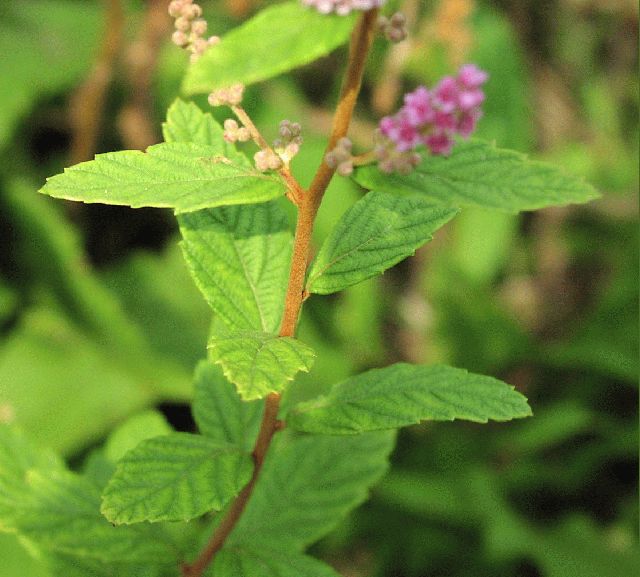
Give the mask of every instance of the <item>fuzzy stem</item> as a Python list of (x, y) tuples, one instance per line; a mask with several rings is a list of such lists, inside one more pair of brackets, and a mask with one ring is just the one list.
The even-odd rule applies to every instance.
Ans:
[[(289, 281), (285, 301), (285, 309), (279, 335), (284, 336), (294, 336), (304, 297), (304, 280), (308, 263), (314, 221), (323, 196), (334, 172), (323, 160), (320, 165), (309, 189), (304, 195), (299, 209)], [(254, 489), (267, 453), (274, 435), (282, 427), (277, 417), (281, 395), (274, 393), (267, 397), (264, 415), (253, 453), (255, 467), (251, 479), (232, 504), (207, 545), (193, 564), (182, 566), (182, 577), (201, 577), (238, 522)], [(332, 150), (339, 139), (346, 135), (360, 88), (367, 55), (373, 40), (379, 10), (375, 9), (363, 14), (352, 34), (348, 64), (326, 151)]]

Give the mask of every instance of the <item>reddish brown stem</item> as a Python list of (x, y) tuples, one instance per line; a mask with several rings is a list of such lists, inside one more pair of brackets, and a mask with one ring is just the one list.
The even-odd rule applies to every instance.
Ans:
[[(299, 211), (295, 234), (293, 254), (283, 318), (279, 335), (284, 336), (294, 336), (304, 297), (304, 281), (308, 263), (314, 221), (320, 203), (334, 172), (323, 159), (309, 189), (304, 195)], [(194, 563), (182, 567), (182, 577), (201, 577), (238, 522), (253, 491), (275, 432), (282, 428), (282, 423), (277, 418), (280, 400), (280, 396), (274, 393), (267, 397), (264, 415), (253, 453), (255, 466), (251, 479), (232, 504), (209, 542)], [(378, 14), (378, 10), (371, 10), (362, 16), (352, 35), (347, 69), (326, 151), (332, 150), (339, 139), (346, 135), (360, 88), (367, 55), (373, 40)]]

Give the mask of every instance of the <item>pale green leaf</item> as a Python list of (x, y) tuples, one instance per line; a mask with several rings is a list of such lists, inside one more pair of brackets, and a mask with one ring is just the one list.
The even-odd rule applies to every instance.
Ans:
[(171, 545), (149, 526), (133, 527), (114, 527), (99, 512), (100, 497), (98, 491), (89, 481), (67, 471), (45, 472), (32, 470), (27, 475), (28, 493), (14, 503), (14, 531), (37, 544), (42, 549), (80, 556), (105, 562), (148, 562), (167, 563), (172, 561)]
[(356, 203), (344, 214), (322, 246), (312, 266), (307, 283), (307, 290), (314, 293), (327, 294), (339, 291), (382, 272), (415, 252), (417, 248), (432, 238), (432, 233), (449, 221), (458, 211), (451, 209), (434, 207), (420, 197), (400, 197), (382, 192), (372, 191)]
[(114, 463), (120, 460), (129, 451), (133, 449), (141, 442), (155, 437), (170, 434), (173, 430), (164, 417), (158, 410), (148, 410), (130, 418), (110, 434), (105, 445), (105, 455), (107, 459)]
[(217, 442), (202, 436), (183, 433), (174, 433), (144, 441), (126, 455), (118, 464), (115, 473), (103, 493), (101, 512), (112, 522), (118, 524), (127, 524), (145, 521), (166, 521), (189, 520), (210, 511), (222, 508), (248, 482), (253, 467), (250, 457), (234, 446)]
[(258, 205), (219, 208), (180, 215), (178, 219), (183, 239), (182, 246), (187, 263), (196, 283), (220, 320), (231, 330), (254, 330), (268, 332), (277, 332), (283, 310), (291, 255), (292, 239), (286, 216), (278, 205), (272, 202)]
[(288, 415), (287, 422), (292, 428), (309, 432), (331, 434), (354, 434), (362, 432), (407, 426), (425, 420), (449, 421), (459, 419), (483, 423), (489, 420), (504, 421), (532, 415), (525, 397), (506, 384), (493, 378), (469, 373), (464, 370), (440, 365), (423, 366), (400, 363), (381, 369), (373, 369), (336, 385), (329, 394), (299, 405)]
[(195, 395), (193, 403), (194, 418), (201, 433), (216, 441), (234, 444), (250, 452), (253, 448), (260, 424), (264, 403), (260, 401), (242, 401), (234, 385), (225, 378), (220, 368), (211, 362), (203, 360), (196, 369), (195, 382)]
[[(217, 148), (217, 154), (230, 158), (234, 155), (241, 156), (230, 143), (224, 140), (224, 129), (213, 117), (210, 113), (204, 113), (194, 102), (186, 102), (177, 98), (168, 109), (166, 121), (162, 126), (163, 134), (165, 142), (191, 143), (201, 145), (207, 145)], [(233, 150), (233, 155), (228, 153)]]
[(243, 515), (229, 540), (229, 546), (254, 548), (266, 546), (286, 552), (300, 551), (332, 530), (348, 512), (366, 499), (370, 489), (386, 471), (389, 455), (394, 446), (395, 434), (390, 431), (348, 437), (328, 436), (297, 436), (285, 433), (279, 434), (268, 454), (258, 483)]
[(62, 554), (57, 554), (50, 559), (48, 564), (51, 568), (52, 577), (167, 577), (167, 567), (159, 567), (151, 562), (141, 563), (123, 563), (115, 561), (106, 563), (92, 559)]
[(18, 513), (17, 504), (29, 498), (28, 476), (34, 471), (41, 471), (47, 473), (64, 471), (64, 465), (53, 452), (35, 446), (19, 431), (6, 425), (0, 424), (0, 530), (10, 530), (15, 529), (16, 522), (15, 517)]
[(253, 549), (235, 546), (230, 546), (221, 550), (216, 557), (210, 575), (217, 577), (340, 577), (337, 573), (329, 566), (312, 557), (297, 553), (279, 551), (262, 547), (257, 547)]
[(176, 213), (189, 212), (210, 207), (264, 202), (283, 195), (285, 186), (277, 177), (261, 173), (244, 163), (222, 157), (217, 146), (198, 145), (189, 143), (163, 143), (149, 147), (145, 153), (138, 151), (120, 151), (97, 155), (95, 160), (84, 162), (66, 169), (63, 173), (50, 178), (40, 192), (54, 197), (85, 202), (124, 205), (134, 208), (145, 207), (175, 208)]
[(203, 56), (189, 68), (184, 84), (184, 90), (189, 94), (209, 92), (215, 88), (227, 87), (235, 83), (242, 83), (246, 85), (265, 80), (311, 62), (327, 54), (348, 40), (355, 21), (355, 15), (345, 16), (319, 14), (316, 10), (303, 7), (298, 0), (294, 0), (266, 8), (248, 21), (225, 35), (220, 43), (205, 52)]
[(354, 179), (365, 188), (395, 193), (419, 193), (435, 205), (443, 205), (449, 207), (476, 206), (510, 212), (539, 209), (545, 207), (587, 202), (599, 196), (593, 187), (579, 179), (564, 173), (552, 165), (528, 160), (526, 156), (516, 152), (497, 148), (492, 144), (480, 140), (458, 141), (450, 157), (426, 155), (420, 165), (408, 175), (385, 174), (375, 166), (367, 166), (356, 169)]
[(269, 333), (253, 332), (235, 332), (226, 334), (217, 334), (209, 342), (210, 359), (221, 365), (226, 377), (235, 384), (241, 397), (246, 401), (262, 398), (273, 392), (280, 392), (289, 381), (300, 371), (309, 372), (316, 354), (310, 347), (291, 337), (280, 337)]
[(71, 88), (86, 75), (95, 57), (95, 48), (99, 42), (102, 14), (98, 4), (91, 2), (78, 2), (71, 0), (32, 0), (28, 2), (0, 2), (0, 55), (0, 77), (7, 79), (0, 93), (0, 147), (5, 145), (22, 116), (26, 114), (33, 105), (44, 99), (45, 95), (60, 93)]

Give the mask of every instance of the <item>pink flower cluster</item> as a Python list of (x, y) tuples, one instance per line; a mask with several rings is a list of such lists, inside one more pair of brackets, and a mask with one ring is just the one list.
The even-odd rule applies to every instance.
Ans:
[(323, 14), (328, 14), (334, 12), (339, 15), (346, 15), (355, 10), (364, 11), (368, 11), (374, 8), (380, 7), (385, 4), (386, 0), (301, 0), (304, 5), (315, 8), (319, 12)]
[(482, 88), (489, 75), (472, 63), (462, 67), (455, 77), (450, 76), (443, 78), (432, 91), (422, 86), (404, 96), (404, 106), (393, 116), (384, 117), (379, 124), (380, 143), (377, 148), (380, 168), (387, 172), (395, 171), (394, 153), (408, 153), (423, 143), (433, 155), (448, 155), (453, 148), (455, 135), (469, 137), (475, 129), (478, 121), (482, 115), (481, 106), (486, 96)]

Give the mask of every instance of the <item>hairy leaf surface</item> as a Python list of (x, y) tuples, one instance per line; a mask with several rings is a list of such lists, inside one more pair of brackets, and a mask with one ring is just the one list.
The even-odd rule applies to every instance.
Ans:
[(167, 521), (189, 520), (212, 510), (222, 508), (249, 480), (252, 469), (251, 458), (234, 446), (217, 442), (202, 436), (183, 433), (175, 433), (143, 441), (119, 462), (115, 473), (103, 493), (101, 512), (113, 523), (126, 524), (144, 521)]
[(284, 552), (261, 547), (252, 549), (236, 546), (232, 546), (221, 550), (217, 556), (213, 565), (212, 575), (216, 577), (340, 577), (331, 567), (312, 557), (298, 553)]
[(302, 6), (299, 1), (295, 0), (268, 7), (246, 22), (226, 34), (220, 43), (208, 51), (195, 63), (189, 67), (183, 89), (189, 94), (209, 92), (216, 88), (227, 87), (235, 83), (250, 84), (268, 79), (311, 62), (327, 54), (348, 40), (355, 20), (355, 15), (348, 16), (324, 15)]
[(372, 485), (378, 481), (387, 468), (388, 457), (394, 445), (395, 434), (391, 432), (380, 432), (348, 437), (326, 436), (297, 436), (285, 433), (279, 434), (268, 454), (259, 481), (243, 515), (229, 540), (229, 546), (252, 548), (267, 546), (288, 553), (300, 551), (332, 530), (349, 511), (364, 501)]
[(277, 204), (272, 202), (258, 205), (219, 208), (180, 215), (178, 219), (183, 239), (182, 246), (187, 263), (196, 283), (220, 320), (231, 330), (254, 330), (268, 332), (277, 332), (282, 314), (291, 255), (292, 239), (285, 214)]
[(415, 252), (417, 248), (432, 238), (432, 233), (451, 219), (458, 212), (454, 209), (433, 207), (430, 203), (419, 197), (400, 197), (382, 192), (372, 191), (352, 206), (339, 221), (321, 248), (310, 271), (307, 283), (307, 290), (314, 293), (327, 294), (339, 291), (382, 272)]
[(516, 152), (497, 148), (492, 144), (476, 139), (458, 142), (449, 157), (426, 155), (420, 165), (408, 175), (384, 174), (375, 166), (367, 166), (356, 169), (353, 179), (366, 188), (395, 193), (419, 193), (434, 204), (451, 207), (476, 206), (510, 212), (539, 209), (544, 207), (586, 202), (599, 196), (592, 186), (575, 177), (571, 176), (548, 164), (528, 160), (526, 156)]
[(489, 420), (504, 421), (532, 415), (526, 398), (509, 385), (490, 377), (472, 374), (464, 370), (445, 366), (423, 366), (400, 363), (385, 368), (370, 370), (336, 385), (329, 394), (299, 405), (288, 415), (287, 422), (292, 428), (309, 432), (329, 434), (355, 434), (360, 432), (395, 428), (415, 424), (423, 420), (449, 421), (459, 419), (483, 423)]
[(178, 213), (195, 211), (203, 208), (264, 202), (283, 195), (284, 187), (279, 178), (261, 173), (245, 163), (225, 158), (220, 154), (219, 147), (184, 143), (163, 143), (149, 147), (145, 153), (138, 151), (123, 151), (98, 154), (94, 160), (81, 163), (66, 169), (64, 173), (49, 178), (40, 192), (53, 197), (85, 202), (124, 205), (134, 208), (145, 207), (173, 208)]
[(279, 392), (300, 371), (308, 372), (312, 366), (315, 354), (311, 348), (294, 338), (259, 332), (236, 332), (216, 335), (208, 343), (211, 359), (222, 366), (225, 376), (236, 385), (240, 396), (246, 401), (262, 398), (273, 392)]

